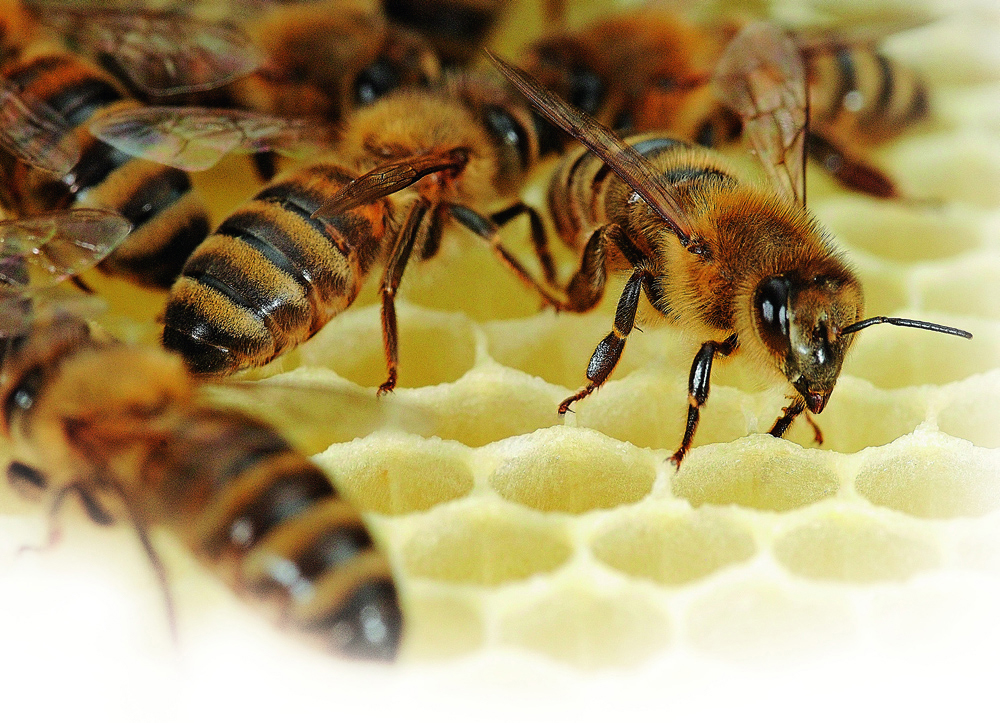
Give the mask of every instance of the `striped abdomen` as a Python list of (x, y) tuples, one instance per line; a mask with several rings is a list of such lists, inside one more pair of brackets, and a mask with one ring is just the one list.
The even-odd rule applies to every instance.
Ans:
[[(584, 147), (579, 147), (567, 155), (562, 161), (551, 179), (548, 191), (548, 203), (553, 220), (561, 239), (571, 248), (580, 249), (586, 243), (589, 232), (610, 222), (607, 203), (609, 190), (615, 183), (617, 178), (608, 165)], [(660, 154), (676, 149), (692, 148), (691, 144), (685, 141), (664, 137), (656, 132), (627, 137), (623, 140), (648, 159), (652, 160)]]
[(392, 237), (392, 206), (388, 199), (358, 207), (326, 221), (310, 218), (323, 202), (354, 177), (352, 173), (332, 163), (320, 163), (300, 170), (268, 186), (224, 221), (191, 256), (171, 291), (165, 314), (163, 345), (182, 354), (189, 368), (198, 373), (231, 373), (247, 367), (263, 365), (311, 337), (331, 318), (353, 302), (370, 267), (381, 258), (383, 240)]
[(200, 557), (223, 566), (227, 577), (238, 591), (278, 605), (282, 623), (301, 630), (335, 652), (355, 657), (393, 659), (400, 641), (402, 621), (388, 560), (375, 546), (357, 510), (340, 496), (324, 474), (269, 427), (239, 413), (196, 409), (182, 421), (166, 451), (150, 455), (136, 481), (153, 493), (158, 521), (174, 528)]
[(191, 380), (174, 357), (154, 348), (135, 348), (93, 340), (85, 323), (70, 317), (36, 329), (16, 343), (5, 363), (5, 376), (0, 392), (3, 404), (3, 431), (14, 443), (15, 462), (8, 469), (9, 480), (54, 494), (71, 487), (95, 520), (103, 521), (124, 503), (144, 538), (147, 527), (162, 525), (175, 531), (199, 557), (221, 571), (236, 590), (276, 606), (282, 622), (307, 634), (334, 652), (355, 657), (385, 660), (394, 658), (402, 631), (402, 619), (388, 561), (376, 548), (357, 510), (343, 500), (325, 475), (270, 427), (239, 412), (213, 410), (193, 405)]
[(206, 211), (192, 188), (191, 179), (185, 172), (132, 157), (94, 138), (86, 129), (88, 122), (101, 114), (133, 103), (113, 79), (70, 54), (42, 56), (5, 68), (4, 77), (24, 91), (47, 104), (67, 121), (82, 148), (81, 159), (68, 175), (60, 179), (8, 156), (3, 161), (12, 182), (4, 194), (15, 210), (26, 215), (72, 206), (99, 207), (118, 211), (133, 223), (134, 229), (124, 244), (102, 263), (101, 269), (147, 286), (169, 288), (190, 253), (207, 235), (209, 228)]
[(848, 137), (875, 142), (894, 136), (926, 115), (928, 110), (928, 96), (926, 86), (914, 70), (892, 60), (872, 48), (832, 45), (804, 50), (810, 86), (811, 118), (817, 129), (838, 128)]

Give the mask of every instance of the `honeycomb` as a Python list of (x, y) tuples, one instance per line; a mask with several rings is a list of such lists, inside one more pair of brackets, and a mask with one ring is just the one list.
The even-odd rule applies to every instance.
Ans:
[[(860, 334), (827, 410), (818, 418), (826, 443), (816, 446), (810, 427), (798, 421), (783, 440), (764, 434), (783, 404), (783, 388), (769, 388), (738, 360), (718, 364), (695, 447), (678, 473), (665, 461), (682, 437), (688, 370), (699, 341), (645, 320), (608, 384), (561, 420), (557, 404), (580, 386), (593, 346), (608, 332), (622, 279), (610, 288), (602, 308), (580, 316), (545, 311), (472, 237), (452, 232), (439, 257), (407, 270), (398, 307), (401, 348), (399, 389), (384, 401), (373, 395), (385, 372), (373, 284), (356, 303), (300, 349), (233, 384), (206, 388), (210, 400), (252, 410), (281, 426), (366, 513), (397, 571), (408, 627), (400, 666), (387, 670), (332, 661), (277, 633), (164, 533), (154, 539), (169, 568), (180, 616), (180, 651), (170, 646), (155, 580), (129, 529), (97, 530), (73, 509), (61, 516), (62, 543), (42, 554), (17, 551), (44, 538), (47, 523), (36, 507), (4, 490), (0, 499), (0, 657), (23, 670), (11, 692), (29, 711), (53, 705), (49, 691), (130, 719), (192, 720), (244, 711), (255, 719), (343, 708), (402, 718), (425, 706), (446, 716), (474, 705), (479, 720), (530, 710), (551, 718), (656, 704), (659, 710), (744, 710), (745, 706), (849, 708), (862, 694), (890, 702), (895, 715), (941, 695), (950, 716), (971, 702), (999, 648), (1000, 537), (1000, 13), (990, 3), (968, 0), (943, 7), (928, 0), (760, 0), (754, 9), (793, 22), (819, 18), (855, 25), (886, 18), (933, 20), (888, 39), (887, 51), (926, 74), (934, 103), (932, 118), (871, 156), (900, 183), (907, 201), (879, 201), (844, 192), (811, 168), (810, 205), (848, 254), (865, 285), (868, 314), (905, 315), (970, 329), (973, 341), (882, 326)], [(106, 324), (130, 339), (153, 340), (159, 299), (104, 281), (116, 303)], [(241, 200), (242, 161), (232, 159), (197, 180), (222, 214)], [(534, 3), (507, 17), (496, 46), (513, 58), (529, 38), (521, 28), (538, 21)], [(581, 2), (569, 8), (575, 23), (601, 11)], [(527, 199), (541, 201), (539, 184)]]

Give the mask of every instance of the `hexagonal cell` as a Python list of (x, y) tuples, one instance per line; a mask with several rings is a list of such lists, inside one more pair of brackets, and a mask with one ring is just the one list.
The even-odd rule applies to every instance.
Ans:
[(604, 563), (628, 575), (645, 578), (667, 585), (682, 585), (705, 577), (724, 567), (747, 561), (756, 554), (756, 545), (750, 531), (729, 511), (706, 508), (682, 512), (644, 507), (618, 515), (598, 531), (591, 544), (593, 555)]
[[(605, 313), (596, 310), (586, 314), (557, 314), (547, 311), (528, 319), (484, 324), (490, 356), (501, 364), (520, 370), (566, 388), (575, 390), (585, 384), (588, 363), (598, 343), (610, 332), (614, 312)], [(611, 380), (621, 380), (636, 370), (645, 368), (653, 359), (660, 365), (676, 365), (679, 370), (687, 369), (696, 350), (694, 344), (675, 329), (660, 327), (632, 335)]]
[[(456, 381), (475, 364), (476, 345), (474, 328), (464, 315), (430, 310), (397, 301), (396, 307), (399, 337), (399, 387), (423, 387)], [(363, 386), (375, 388), (385, 381), (387, 372), (383, 347), (379, 306), (375, 305), (350, 309), (335, 317), (308, 342), (299, 348), (299, 363), (304, 366), (319, 366), (331, 369), (343, 377)]]
[(901, 328), (882, 324), (861, 331), (844, 364), (843, 373), (866, 379), (879, 388), (890, 389), (927, 384), (939, 385), (961, 380), (996, 367), (1000, 358), (1000, 335), (991, 323), (962, 317), (953, 319), (926, 312), (901, 311), (895, 315), (935, 322), (967, 329), (976, 336), (971, 340), (918, 329)]
[(530, 650), (579, 668), (590, 669), (635, 665), (664, 649), (671, 641), (671, 627), (667, 613), (644, 594), (628, 588), (613, 592), (595, 591), (593, 582), (582, 580), (562, 584), (515, 606), (505, 614), (500, 622), (500, 642)]
[(404, 659), (429, 660), (453, 657), (469, 653), (481, 647), (485, 640), (484, 622), (479, 607), (466, 595), (458, 592), (435, 590), (432, 585), (413, 584), (408, 586), (408, 590), (403, 602), (406, 624), (402, 655)]
[(542, 303), (538, 294), (518, 279), (483, 241), (454, 224), (445, 233), (440, 251), (432, 260), (409, 266), (400, 288), (400, 297), (425, 307), (460, 312), (475, 320), (524, 317), (534, 315)]
[(1000, 277), (1000, 261), (995, 252), (975, 256), (948, 265), (946, 269), (939, 266), (921, 270), (914, 275), (920, 307), (948, 314), (985, 317), (992, 319), (1000, 318), (1000, 286), (997, 282)]
[(388, 515), (401, 515), (424, 510), (466, 496), (473, 488), (473, 475), (470, 467), (471, 459), (467, 449), (456, 443), (437, 440), (425, 440), (420, 437), (383, 432), (346, 444), (333, 446), (314, 459), (336, 482), (338, 487), (361, 509)]
[(677, 496), (687, 499), (696, 507), (706, 504), (733, 504), (762, 510), (783, 511), (799, 508), (836, 494), (840, 484), (829, 454), (814, 450), (806, 450), (788, 442), (763, 434), (747, 437), (726, 445), (714, 445), (693, 450), (672, 480), (672, 491)]
[[(828, 406), (821, 415), (812, 417), (823, 433), (822, 449), (851, 454), (867, 447), (881, 446), (910, 433), (928, 418), (927, 391), (922, 389), (888, 390), (875, 389), (869, 382), (842, 375)], [(815, 446), (813, 429), (804, 418), (794, 423), (784, 437), (805, 446)]]
[(467, 446), (475, 447), (563, 423), (557, 412), (559, 400), (558, 388), (514, 370), (488, 364), (471, 371), (453, 384), (410, 391), (406, 396), (407, 410), (419, 427), (419, 433), (425, 436), (437, 436), (458, 441)]
[(628, 445), (616, 442), (590, 430), (561, 426), (542, 430), (500, 446), (498, 450), (503, 458), (491, 475), (490, 484), (505, 499), (540, 510), (574, 513), (610, 508), (639, 501), (651, 491), (656, 473), (655, 465), (647, 455)]
[[(576, 422), (581, 427), (593, 428), (608, 436), (642, 447), (671, 450), (675, 449), (682, 441), (688, 408), (686, 374), (669, 375), (653, 370), (647, 370), (607, 384), (585, 400), (576, 404)], [(695, 444), (700, 445), (733, 440), (748, 434), (748, 422), (742, 409), (745, 393), (727, 386), (713, 384), (710, 401), (703, 413)]]
[(552, 571), (565, 564), (572, 554), (571, 544), (564, 529), (560, 523), (523, 513), (513, 515), (510, 507), (478, 503), (458, 506), (453, 505), (433, 511), (414, 527), (402, 549), (402, 565), (410, 575), (446, 582), (465, 583), (493, 586)]
[(945, 258), (956, 256), (985, 243), (985, 233), (981, 221), (967, 213), (954, 209), (917, 205), (907, 205), (859, 197), (839, 197), (814, 206), (812, 211), (840, 238), (853, 247), (882, 258), (907, 263)]
[(905, 193), (911, 197), (939, 200), (962, 201), (985, 208), (1000, 207), (1000, 146), (994, 134), (967, 128), (964, 133), (951, 133), (934, 136), (902, 137), (883, 153), (888, 166), (898, 170), (894, 177), (899, 179)]
[(988, 374), (970, 379), (954, 388), (947, 405), (939, 412), (937, 420), (939, 428), (944, 433), (967, 440), (980, 447), (996, 449), (1000, 447), (1000, 372), (993, 372)]
[(792, 584), (764, 579), (746, 579), (712, 587), (691, 601), (682, 629), (686, 640), (697, 650), (731, 660), (776, 659), (786, 660), (791, 656), (829, 652), (850, 645), (858, 632), (857, 616), (846, 594), (838, 594), (828, 589), (816, 590), (803, 583)]
[(826, 510), (807, 522), (797, 525), (781, 534), (775, 541), (772, 550), (776, 558), (794, 574), (807, 578), (864, 584), (888, 581), (904, 581), (923, 571), (936, 567), (941, 561), (940, 551), (934, 541), (914, 530), (903, 528), (885, 515), (867, 514), (845, 509)]
[(966, 442), (920, 431), (872, 454), (858, 472), (854, 484), (858, 492), (874, 504), (923, 518), (946, 518), (982, 515), (1000, 507), (1000, 454), (994, 451), (977, 448)]

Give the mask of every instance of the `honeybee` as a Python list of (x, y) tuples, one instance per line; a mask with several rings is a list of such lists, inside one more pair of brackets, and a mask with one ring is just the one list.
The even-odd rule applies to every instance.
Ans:
[[(333, 316), (354, 301), (365, 276), (377, 262), (385, 264), (381, 285), (382, 321), (388, 372), (379, 394), (392, 390), (397, 382), (398, 347), (394, 298), (409, 258), (428, 259), (438, 252), (444, 227), (452, 219), (486, 241), (508, 267), (551, 304), (557, 301), (498, 241), (498, 228), (520, 214), (528, 214), (543, 267), (555, 278), (539, 215), (519, 200), (488, 216), (477, 209), (497, 198), (508, 198), (537, 158), (537, 145), (527, 105), (481, 77), (461, 76), (438, 91), (402, 90), (356, 112), (344, 131), (335, 157), (340, 160), (309, 166), (269, 185), (223, 223), (190, 258), (168, 298), (163, 336), (165, 346), (181, 353), (190, 369), (198, 373), (226, 374), (266, 363), (312, 336)], [(389, 195), (412, 186), (409, 200), (399, 201)]]
[[(552, 35), (532, 45), (525, 65), (548, 89), (620, 132), (667, 131), (681, 138), (714, 148), (740, 136), (741, 118), (716, 101), (710, 79), (725, 47), (740, 29), (736, 22), (697, 26), (674, 15), (645, 12), (629, 13), (600, 21), (577, 32)], [(877, 51), (877, 42), (898, 26), (870, 27), (855, 31), (831, 29), (800, 31), (791, 35), (804, 60), (808, 78), (811, 121), (808, 150), (843, 186), (875, 196), (890, 198), (900, 195), (892, 179), (859, 157), (859, 149), (892, 138), (926, 116), (929, 107), (926, 87), (915, 71)], [(559, 137), (548, 136), (553, 147), (561, 146)]]
[(30, 0), (29, 5), (42, 23), (58, 30), (71, 50), (82, 53), (120, 79), (133, 96), (154, 98), (217, 88), (254, 71), (263, 64), (264, 58), (249, 36), (240, 29), (225, 23), (207, 21), (172, 11), (158, 11), (148, 8), (89, 7), (85, 9), (49, 0)]
[(709, 392), (714, 357), (742, 353), (768, 375), (785, 379), (792, 387), (791, 401), (769, 431), (779, 437), (804, 410), (818, 415), (826, 407), (855, 333), (874, 324), (887, 323), (972, 338), (968, 332), (923, 321), (882, 317), (863, 318), (862, 286), (819, 225), (804, 208), (805, 72), (795, 45), (775, 27), (762, 23), (748, 25), (729, 45), (720, 63), (718, 86), (740, 114), (774, 184), (768, 190), (742, 178), (723, 156), (687, 142), (657, 135), (638, 136), (623, 142), (603, 125), (561, 100), (524, 72), (493, 58), (505, 75), (545, 117), (585, 145), (564, 160), (549, 189), (550, 207), (562, 240), (581, 252), (580, 266), (566, 286), (565, 309), (580, 312), (593, 308), (602, 297), (609, 272), (631, 270), (619, 302), (612, 331), (597, 346), (587, 370), (588, 384), (559, 405), (560, 415), (602, 385), (616, 366), (632, 328), (643, 291), (658, 315), (704, 340), (690, 371), (688, 416), (683, 440), (670, 460), (678, 467), (690, 448)]
[[(92, 137), (85, 125), (105, 112), (137, 105), (114, 79), (72, 54), (51, 54), (15, 62), (3, 69), (4, 87), (11, 88), (21, 97), (32, 97), (52, 110), (61, 121), (50, 130), (25, 122), (5, 131), (24, 152), (36, 146), (50, 150), (71, 142), (79, 147), (79, 158), (65, 174), (61, 165), (56, 173), (24, 163), (16, 154), (0, 153), (0, 170), (6, 181), (0, 189), (0, 196), (9, 208), (24, 216), (75, 206), (116, 210), (135, 226), (127, 241), (101, 263), (102, 270), (150, 287), (167, 288), (180, 271), (185, 259), (209, 231), (207, 214), (186, 173), (151, 162), (133, 158)], [(65, 138), (67, 129), (73, 140)]]
[(3, 403), (2, 430), (13, 446), (14, 460), (7, 469), (8, 480), (21, 491), (50, 496), (53, 516), (68, 498), (76, 496), (92, 520), (103, 525), (122, 518), (132, 524), (161, 582), (173, 629), (173, 606), (165, 571), (147, 532), (153, 526), (164, 526), (178, 535), (201, 560), (216, 568), (238, 592), (277, 607), (281, 621), (339, 655), (385, 661), (396, 657), (403, 621), (388, 561), (373, 541), (358, 511), (340, 496), (328, 478), (272, 428), (240, 412), (215, 410), (194, 401), (195, 388), (179, 359), (163, 350), (128, 346), (93, 336), (86, 322), (57, 308), (48, 318), (36, 318), (27, 330), (17, 330), (18, 342), (4, 362), (0, 393)]

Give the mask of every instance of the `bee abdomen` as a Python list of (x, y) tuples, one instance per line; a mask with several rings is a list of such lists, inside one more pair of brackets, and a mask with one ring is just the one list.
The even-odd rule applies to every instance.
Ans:
[(312, 213), (321, 206), (325, 198), (352, 177), (322, 164), (267, 188), (230, 217), (192, 254), (172, 292), (165, 313), (164, 345), (181, 353), (192, 370), (199, 373), (231, 373), (247, 367), (263, 365), (311, 336), (356, 298), (364, 274), (375, 260), (381, 240), (365, 212), (354, 210), (323, 222), (312, 218)]
[(283, 621), (341, 653), (363, 658), (393, 659), (401, 636), (402, 619), (388, 561), (374, 543), (356, 509), (340, 497), (326, 476), (305, 457), (292, 449), (272, 429), (236, 413), (203, 411), (190, 420), (183, 434), (189, 442), (177, 448), (177, 469), (170, 470), (170, 479), (182, 481), (160, 493), (170, 522), (183, 532), (197, 553), (218, 564), (232, 564), (234, 585), (238, 591), (277, 603)]
[(842, 46), (806, 55), (811, 79), (810, 94), (815, 116), (833, 124), (850, 123), (855, 132), (866, 138), (877, 140), (896, 134), (909, 124), (921, 119), (928, 112), (928, 99), (926, 87), (921, 79), (913, 70), (894, 61), (874, 49)]

